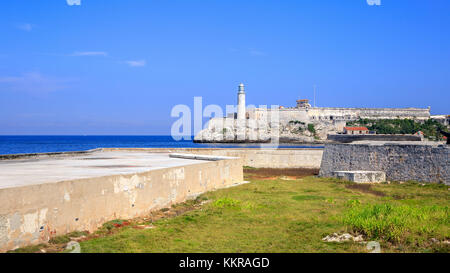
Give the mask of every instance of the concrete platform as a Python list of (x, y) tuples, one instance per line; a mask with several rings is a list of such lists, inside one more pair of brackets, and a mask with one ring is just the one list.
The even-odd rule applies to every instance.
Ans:
[(114, 219), (128, 219), (143, 216), (148, 216), (150, 212), (188, 200), (206, 192), (237, 185), (243, 183), (243, 162), (240, 158), (209, 155), (204, 156), (192, 155), (170, 157), (168, 152), (119, 149), (109, 150), (101, 150), (89, 152), (60, 153), (6, 156), (0, 157), (0, 252), (32, 244), (45, 243), (51, 238), (74, 231), (94, 231), (104, 223)]
[(44, 158), (34, 158), (26, 159), (26, 156), (16, 160), (0, 160), (0, 189), (5, 188), (56, 182), (67, 180), (126, 174), (139, 173), (158, 169), (183, 166), (185, 165), (205, 163), (201, 158), (194, 158), (190, 159), (182, 158), (171, 158), (168, 153), (158, 153), (123, 151), (95, 151), (97, 152), (82, 154), (67, 154), (63, 156), (52, 156)]
[(386, 180), (386, 175), (384, 172), (378, 171), (337, 171), (333, 173), (335, 177), (349, 181), (357, 183), (378, 183), (385, 182)]

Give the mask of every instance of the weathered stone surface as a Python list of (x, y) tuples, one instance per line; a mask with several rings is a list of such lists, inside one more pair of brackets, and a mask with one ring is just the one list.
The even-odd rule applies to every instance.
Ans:
[(385, 182), (386, 180), (386, 175), (384, 172), (378, 171), (336, 171), (333, 173), (335, 177), (349, 181), (359, 183), (378, 183)]
[(374, 142), (372, 143), (338, 144), (326, 144), (321, 164), (320, 176), (327, 177), (333, 177), (335, 171), (357, 171), (361, 170), (372, 171), (381, 171), (386, 173), (386, 179), (396, 181), (407, 181), (411, 180), (425, 182), (450, 184), (450, 147), (443, 145), (439, 145), (416, 142), (386, 143), (380, 143)]

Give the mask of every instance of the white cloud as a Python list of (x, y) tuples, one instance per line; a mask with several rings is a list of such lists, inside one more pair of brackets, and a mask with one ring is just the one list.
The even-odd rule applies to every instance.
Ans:
[(81, 5), (81, 0), (66, 0), (66, 1), (69, 6), (78, 5), (78, 6)]
[(16, 91), (21, 92), (42, 93), (46, 93), (61, 90), (70, 86), (68, 84), (74, 80), (73, 78), (58, 78), (45, 76), (37, 72), (33, 72), (29, 73), (25, 73), (19, 76), (8, 76), (0, 77), (0, 91)]
[(69, 55), (72, 56), (106, 56), (108, 55), (107, 52), (99, 51), (87, 51), (83, 52), (75, 52)]
[(20, 24), (16, 25), (17, 28), (21, 30), (29, 32), (33, 29), (33, 25), (28, 23), (22, 23), (24, 24)]
[(144, 60), (129, 60), (131, 61), (126, 61), (127, 64), (132, 67), (141, 67), (146, 66), (146, 61)]

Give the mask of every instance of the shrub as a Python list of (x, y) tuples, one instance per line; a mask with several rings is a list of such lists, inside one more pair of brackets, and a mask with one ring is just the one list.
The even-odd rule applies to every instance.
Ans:
[(70, 242), (70, 237), (66, 235), (61, 235), (63, 236), (57, 236), (50, 239), (49, 242), (51, 244), (64, 244)]
[(225, 197), (226, 198), (221, 198), (214, 201), (213, 204), (214, 207), (223, 208), (239, 208), (241, 203), (239, 200), (236, 200), (231, 198)]
[(446, 130), (445, 126), (434, 120), (430, 119), (423, 122), (417, 122), (411, 119), (380, 119), (376, 120), (364, 119), (360, 119), (356, 121), (347, 122), (347, 126), (365, 126), (371, 131), (375, 131), (379, 134), (414, 134), (418, 132), (418, 131), (422, 131), (425, 137), (428, 138), (441, 139), (442, 135), (440, 134), (439, 130)]

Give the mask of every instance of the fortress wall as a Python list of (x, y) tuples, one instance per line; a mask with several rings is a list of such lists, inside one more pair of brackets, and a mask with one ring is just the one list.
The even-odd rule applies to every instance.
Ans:
[(322, 107), (318, 108), (310, 108), (308, 111), (308, 115), (312, 118), (322, 117), (320, 119), (330, 119), (331, 116), (335, 119), (339, 118), (349, 120), (361, 118), (376, 119), (392, 119), (397, 118), (426, 119), (430, 118), (430, 114), (429, 109), (409, 108), (339, 108)]
[(320, 175), (326, 177), (332, 177), (334, 171), (385, 171), (387, 180), (400, 181), (407, 181), (411, 180), (423, 182), (434, 183), (440, 182), (450, 185), (450, 147), (442, 145), (414, 144), (398, 143), (374, 144), (326, 144), (321, 164)]
[[(278, 117), (281, 123), (286, 124), (290, 121), (297, 121), (308, 122), (309, 118), (306, 110), (302, 109), (294, 108), (290, 109), (279, 109), (278, 112)], [(247, 109), (248, 114), (250, 119), (263, 120), (265, 120), (270, 121), (271, 117), (271, 109)]]
[[(304, 122), (308, 122), (324, 120), (354, 120), (359, 118), (378, 119), (392, 119), (399, 118), (422, 119), (430, 119), (430, 113), (429, 109), (415, 108), (344, 108), (322, 107), (312, 107), (310, 108), (289, 108), (279, 109), (279, 115), (281, 123), (287, 123), (292, 120), (296, 120)], [(270, 108), (266, 111), (263, 109), (248, 109), (249, 118), (254, 119), (267, 119), (270, 114)]]
[(361, 109), (359, 114), (361, 118), (376, 118), (383, 119), (402, 118), (430, 119), (430, 113), (429, 109), (405, 108), (407, 109), (394, 109), (385, 108), (381, 109)]
[(45, 243), (52, 237), (65, 234), (74, 231), (94, 231), (105, 222), (116, 219), (127, 219), (135, 217), (148, 215), (148, 213), (194, 197), (198, 194), (224, 187), (230, 186), (243, 181), (243, 174), (242, 161), (238, 159), (227, 159), (218, 161), (205, 161), (204, 163), (152, 170), (140, 173), (115, 175), (63, 181), (59, 182), (0, 189), (0, 251), (5, 251), (31, 244)]

